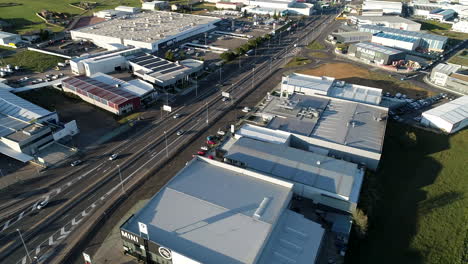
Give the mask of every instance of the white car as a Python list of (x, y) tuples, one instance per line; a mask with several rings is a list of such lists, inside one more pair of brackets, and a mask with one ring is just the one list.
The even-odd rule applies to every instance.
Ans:
[(113, 154), (109, 157), (109, 160), (113, 160), (117, 159), (118, 156), (119, 155), (115, 153)]
[(37, 205), (36, 209), (37, 208), (39, 210), (43, 208), (48, 204), (48, 200), (45, 200), (41, 202)]
[(226, 134), (224, 131), (220, 130), (217, 132), (218, 135), (223, 136)]
[(203, 146), (202, 145), (201, 150), (206, 151), (208, 151), (209, 148), (207, 146)]
[(81, 163), (83, 162), (80, 160), (76, 160), (72, 162), (71, 165), (72, 166), (76, 166), (80, 164)]
[(178, 132), (177, 130), (177, 136), (180, 136), (184, 134), (184, 131), (183, 130), (179, 130)]
[(176, 119), (181, 117), (181, 114), (178, 113), (174, 115), (173, 118)]
[(251, 108), (250, 108), (246, 106), (246, 107), (243, 108), (242, 111), (243, 112), (247, 113), (251, 111)]

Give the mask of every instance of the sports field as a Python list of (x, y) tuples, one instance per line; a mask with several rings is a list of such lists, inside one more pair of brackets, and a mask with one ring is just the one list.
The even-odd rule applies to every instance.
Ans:
[[(68, 13), (73, 15), (85, 13), (83, 10), (70, 6), (70, 3), (78, 2), (81, 0), (0, 0), (0, 18), (8, 22), (14, 26), (13, 30), (19, 33), (24, 33), (33, 30), (44, 28), (48, 28), (54, 31), (59, 31), (64, 28), (45, 24), (36, 14), (42, 10), (47, 10), (51, 11)], [(139, 0), (90, 0), (90, 2), (95, 2), (99, 3), (98, 7), (94, 11), (112, 8), (121, 5), (142, 6)], [(88, 12), (85, 14), (90, 14), (93, 12)]]

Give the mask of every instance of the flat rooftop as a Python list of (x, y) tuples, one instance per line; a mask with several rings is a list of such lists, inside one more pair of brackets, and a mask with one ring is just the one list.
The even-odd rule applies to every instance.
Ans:
[(392, 55), (404, 53), (402, 51), (388, 47), (374, 43), (368, 42), (361, 42), (359, 43), (351, 44), (357, 47), (358, 47), (382, 53), (388, 55)]
[(119, 85), (119, 88), (128, 92), (136, 96), (142, 97), (145, 95), (154, 91), (154, 89), (152, 85), (143, 81), (136, 79), (128, 82), (118, 79), (106, 74), (98, 72), (90, 77), (95, 80), (108, 85), (113, 86)]
[(27, 125), (29, 126), (24, 127), (20, 130), (16, 131), (13, 133), (6, 136), (9, 139), (16, 142), (20, 142), (25, 140), (33, 136), (33, 135), (49, 128), (45, 126), (38, 123), (34, 123), (32, 124)]
[(362, 25), (358, 27), (360, 31), (365, 31), (364, 29), (373, 31), (378, 32), (380, 31), (386, 33), (403, 35), (408, 37), (419, 38), (434, 40), (439, 41), (446, 41), (449, 39), (446, 37), (432, 34), (420, 32), (411, 31), (380, 26), (376, 25)]
[(464, 120), (468, 119), (468, 96), (463, 96), (439, 106), (431, 109), (427, 111), (423, 112), (423, 115), (431, 115), (442, 119), (451, 124), (455, 124)]
[(212, 17), (161, 11), (151, 11), (134, 14), (130, 14), (122, 16), (86, 27), (74, 30), (78, 32), (86, 33), (103, 36), (138, 41), (148, 43), (153, 43), (166, 38), (183, 33), (185, 31), (196, 28), (202, 25), (219, 21), (221, 19)]
[(284, 144), (277, 144), (260, 141), (246, 137), (241, 137), (228, 149), (225, 158), (243, 162), (247, 168), (273, 175), (280, 178), (312, 187), (347, 198), (350, 197), (354, 186), (358, 187), (357, 194), (359, 192), (362, 181), (362, 173), (356, 164), (349, 162), (294, 148)]
[[(138, 222), (146, 223), (151, 238), (158, 244), (202, 263), (238, 264), (242, 263), (251, 264), (260, 256), (263, 247), (289, 201), (292, 193), (292, 184), (254, 172), (212, 160), (196, 157), (186, 166), (132, 218), (120, 228), (139, 235)], [(259, 217), (253, 216), (266, 197), (268, 201)]]
[(384, 22), (397, 23), (416, 24), (420, 24), (418, 23), (413, 21), (399, 16), (356, 16), (357, 19), (362, 20), (368, 20), (374, 22)]
[[(298, 94), (293, 94), (288, 101), (295, 102), (300, 102), (291, 107), (292, 109), (281, 108), (282, 111), (290, 113), (287, 115), (275, 110), (279, 108), (280, 100), (277, 96), (265, 106), (263, 114), (276, 116), (267, 124), (268, 128), (275, 129), (328, 141), (344, 145), (374, 152), (381, 153), (385, 132), (386, 124), (386, 120), (388, 109), (380, 107), (362, 103), (322, 96), (310, 96)], [(306, 118), (297, 114), (303, 109), (312, 109), (319, 113), (319, 117)]]
[(395, 40), (407, 42), (414, 43), (418, 41), (420, 39), (416, 38), (413, 38), (401, 36), (389, 34), (381, 32), (374, 34), (374, 36), (390, 39), (394, 39)]

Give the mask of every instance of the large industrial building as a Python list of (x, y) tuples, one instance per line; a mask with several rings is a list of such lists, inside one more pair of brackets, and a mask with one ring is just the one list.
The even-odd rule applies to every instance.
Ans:
[(189, 77), (194, 76), (201, 72), (204, 64), (203, 61), (189, 59), (178, 62), (172, 62), (147, 53), (140, 53), (130, 56), (128, 61), (131, 69), (135, 75), (157, 86), (158, 87), (166, 89), (170, 87), (175, 87), (178, 83), (189, 82)]
[(55, 141), (67, 136), (73, 136), (79, 132), (75, 121), (69, 122), (63, 125), (59, 124), (59, 119), (56, 112), (51, 112), (29, 102), (2, 88), (0, 91), (0, 153), (23, 162), (33, 161), (46, 166), (53, 161), (47, 158), (46, 150), (63, 147)]
[(359, 31), (373, 33), (373, 34), (382, 32), (390, 35), (408, 38), (415, 39), (420, 39), (418, 48), (423, 50), (434, 51), (442, 52), (443, 51), (448, 40), (447, 37), (431, 34), (419, 32), (410, 31), (391, 28), (381, 26), (371, 25), (363, 25), (359, 27)]
[(298, 1), (294, 0), (257, 0), (253, 1), (248, 1), (248, 6), (242, 8), (242, 13), (244, 10), (249, 13), (256, 14), (266, 15), (268, 14), (272, 15), (276, 14), (281, 16), (289, 14), (292, 15), (311, 15), (313, 12), (313, 4)]
[(221, 20), (218, 18), (178, 13), (158, 11), (152, 11), (122, 16), (96, 24), (70, 31), (72, 39), (77, 40), (86, 40), (91, 41), (98, 46), (108, 49), (114, 49), (113, 45), (118, 44), (126, 46), (132, 46), (145, 49), (152, 52), (157, 51), (160, 47), (168, 45), (208, 31), (216, 27), (214, 24)]
[(453, 24), (451, 30), (453, 31), (465, 33), (468, 33), (468, 21), (460, 21)]
[(332, 77), (328, 77), (324, 76), (320, 77), (303, 74), (294, 73), (283, 77), (281, 83), (281, 93), (288, 96), (295, 93), (307, 95), (324, 95), (336, 98), (339, 98), (364, 103), (379, 105), (381, 101), (382, 91), (381, 89), (359, 85), (347, 83), (343, 81), (339, 81)]
[(394, 48), (398, 48), (406, 50), (410, 50), (412, 51), (419, 47), (421, 39), (419, 38), (412, 38), (398, 35), (394, 35), (382, 32), (378, 32), (380, 33), (375, 33), (372, 37), (371, 42), (385, 46)]
[(119, 227), (125, 253), (132, 255), (149, 263), (196, 264), (255, 264), (290, 263), (314, 263), (321, 248), (324, 230), (320, 225), (289, 209), (293, 194), (293, 184), (267, 175), (220, 162), (199, 157), (195, 157), (140, 210)]
[(454, 10), (450, 9), (438, 9), (434, 10), (427, 15), (427, 19), (436, 20), (440, 21), (441, 22), (449, 20), (455, 17), (456, 13)]
[(402, 51), (380, 45), (374, 43), (366, 42), (361, 42), (363, 43), (358, 43), (350, 45), (348, 49), (348, 55), (353, 56), (362, 60), (370, 63), (374, 63), (382, 65), (387, 65), (391, 64), (395, 61), (399, 61), (400, 60), (405, 59), (405, 53)]
[(141, 52), (141, 48), (127, 47), (121, 47), (114, 50), (96, 53), (70, 59), (70, 65), (72, 73), (78, 75), (84, 75), (89, 76), (93, 75), (97, 73), (109, 73), (115, 71), (119, 71), (123, 70), (128, 69), (128, 62), (126, 57), (137, 53)]
[(449, 90), (457, 93), (462, 94), (468, 95), (468, 75), (466, 70), (462, 72), (462, 68), (460, 65), (440, 63), (433, 68), (430, 75), (430, 81), (435, 84), (443, 87)]
[[(103, 79), (84, 76), (73, 76), (62, 81), (62, 87), (63, 91), (72, 93), (78, 96), (85, 101), (112, 113), (118, 115), (125, 114), (139, 109), (141, 105), (141, 98), (134, 91), (141, 91), (141, 90), (129, 84), (122, 85), (123, 81), (112, 85), (102, 81)], [(96, 75), (101, 77), (101, 74)]]
[(266, 127), (273, 133), (279, 130), (294, 135), (294, 147), (318, 152), (358, 164), (362, 164), (373, 170), (378, 167), (383, 145), (387, 119), (387, 108), (366, 103), (361, 103), (317, 94), (310, 96), (295, 93), (288, 98), (283, 98), (271, 96), (266, 100), (266, 104), (262, 112), (257, 114), (266, 122)]
[(468, 126), (468, 96), (464, 96), (427, 111), (422, 113), (421, 123), (427, 126), (434, 127), (439, 129), (447, 133), (453, 133), (458, 131)]
[(383, 15), (384, 14), (389, 14), (400, 15), (402, 11), (402, 6), (403, 6), (402, 2), (381, 1), (371, 1), (365, 0), (362, 5), (362, 10), (382, 10)]
[(421, 27), (421, 24), (408, 19), (403, 18), (399, 16), (350, 16), (351, 23), (359, 26), (364, 25), (372, 25), (383, 26), (391, 28), (406, 30), (411, 31), (419, 31)]
[(353, 43), (368, 41), (371, 41), (373, 34), (368, 32), (354, 31), (350, 31), (352, 32), (340, 32), (332, 33), (331, 35), (334, 41), (338, 43), (342, 43), (346, 44)]
[(240, 135), (234, 138), (230, 138), (218, 151), (225, 162), (238, 166), (260, 172), (294, 183), (293, 194), (313, 200), (316, 203), (346, 212), (351, 212), (356, 209), (364, 174), (364, 169), (360, 168), (356, 164), (317, 153), (295, 148), (289, 146), (292, 135), (289, 135), (284, 144), (279, 144), (262, 141)]

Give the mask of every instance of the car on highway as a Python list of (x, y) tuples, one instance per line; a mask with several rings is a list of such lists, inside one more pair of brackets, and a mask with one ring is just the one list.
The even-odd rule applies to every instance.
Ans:
[(229, 98), (227, 97), (223, 97), (222, 100), (224, 102), (229, 101)]
[(181, 117), (181, 114), (178, 113), (174, 115), (173, 118), (176, 119)]
[(118, 154), (115, 153), (113, 154), (109, 157), (109, 160), (114, 160), (118, 158)]
[(207, 140), (206, 144), (207, 143), (209, 145), (215, 145), (216, 143), (216, 142), (211, 140)]
[(223, 136), (226, 134), (225, 131), (221, 130), (218, 130), (217, 133), (218, 135)]
[(203, 146), (202, 145), (201, 150), (206, 151), (208, 151), (209, 148), (207, 146)]
[(45, 201), (41, 201), (36, 207), (39, 211), (40, 210), (46, 206), (47, 206), (48, 202), (48, 200), (43, 200)]
[(214, 158), (214, 156), (213, 155), (209, 155), (208, 158), (213, 160)]
[(246, 106), (246, 107), (243, 108), (242, 111), (243, 112), (247, 113), (251, 111), (251, 108)]
[(206, 154), (204, 151), (197, 151), (197, 154), (203, 156)]
[(176, 135), (177, 133), (177, 136), (180, 136), (184, 134), (184, 131), (182, 130), (178, 130), (180, 131), (177, 131)]
[(76, 160), (72, 162), (71, 165), (72, 166), (76, 166), (82, 163), (82, 161), (80, 160)]

